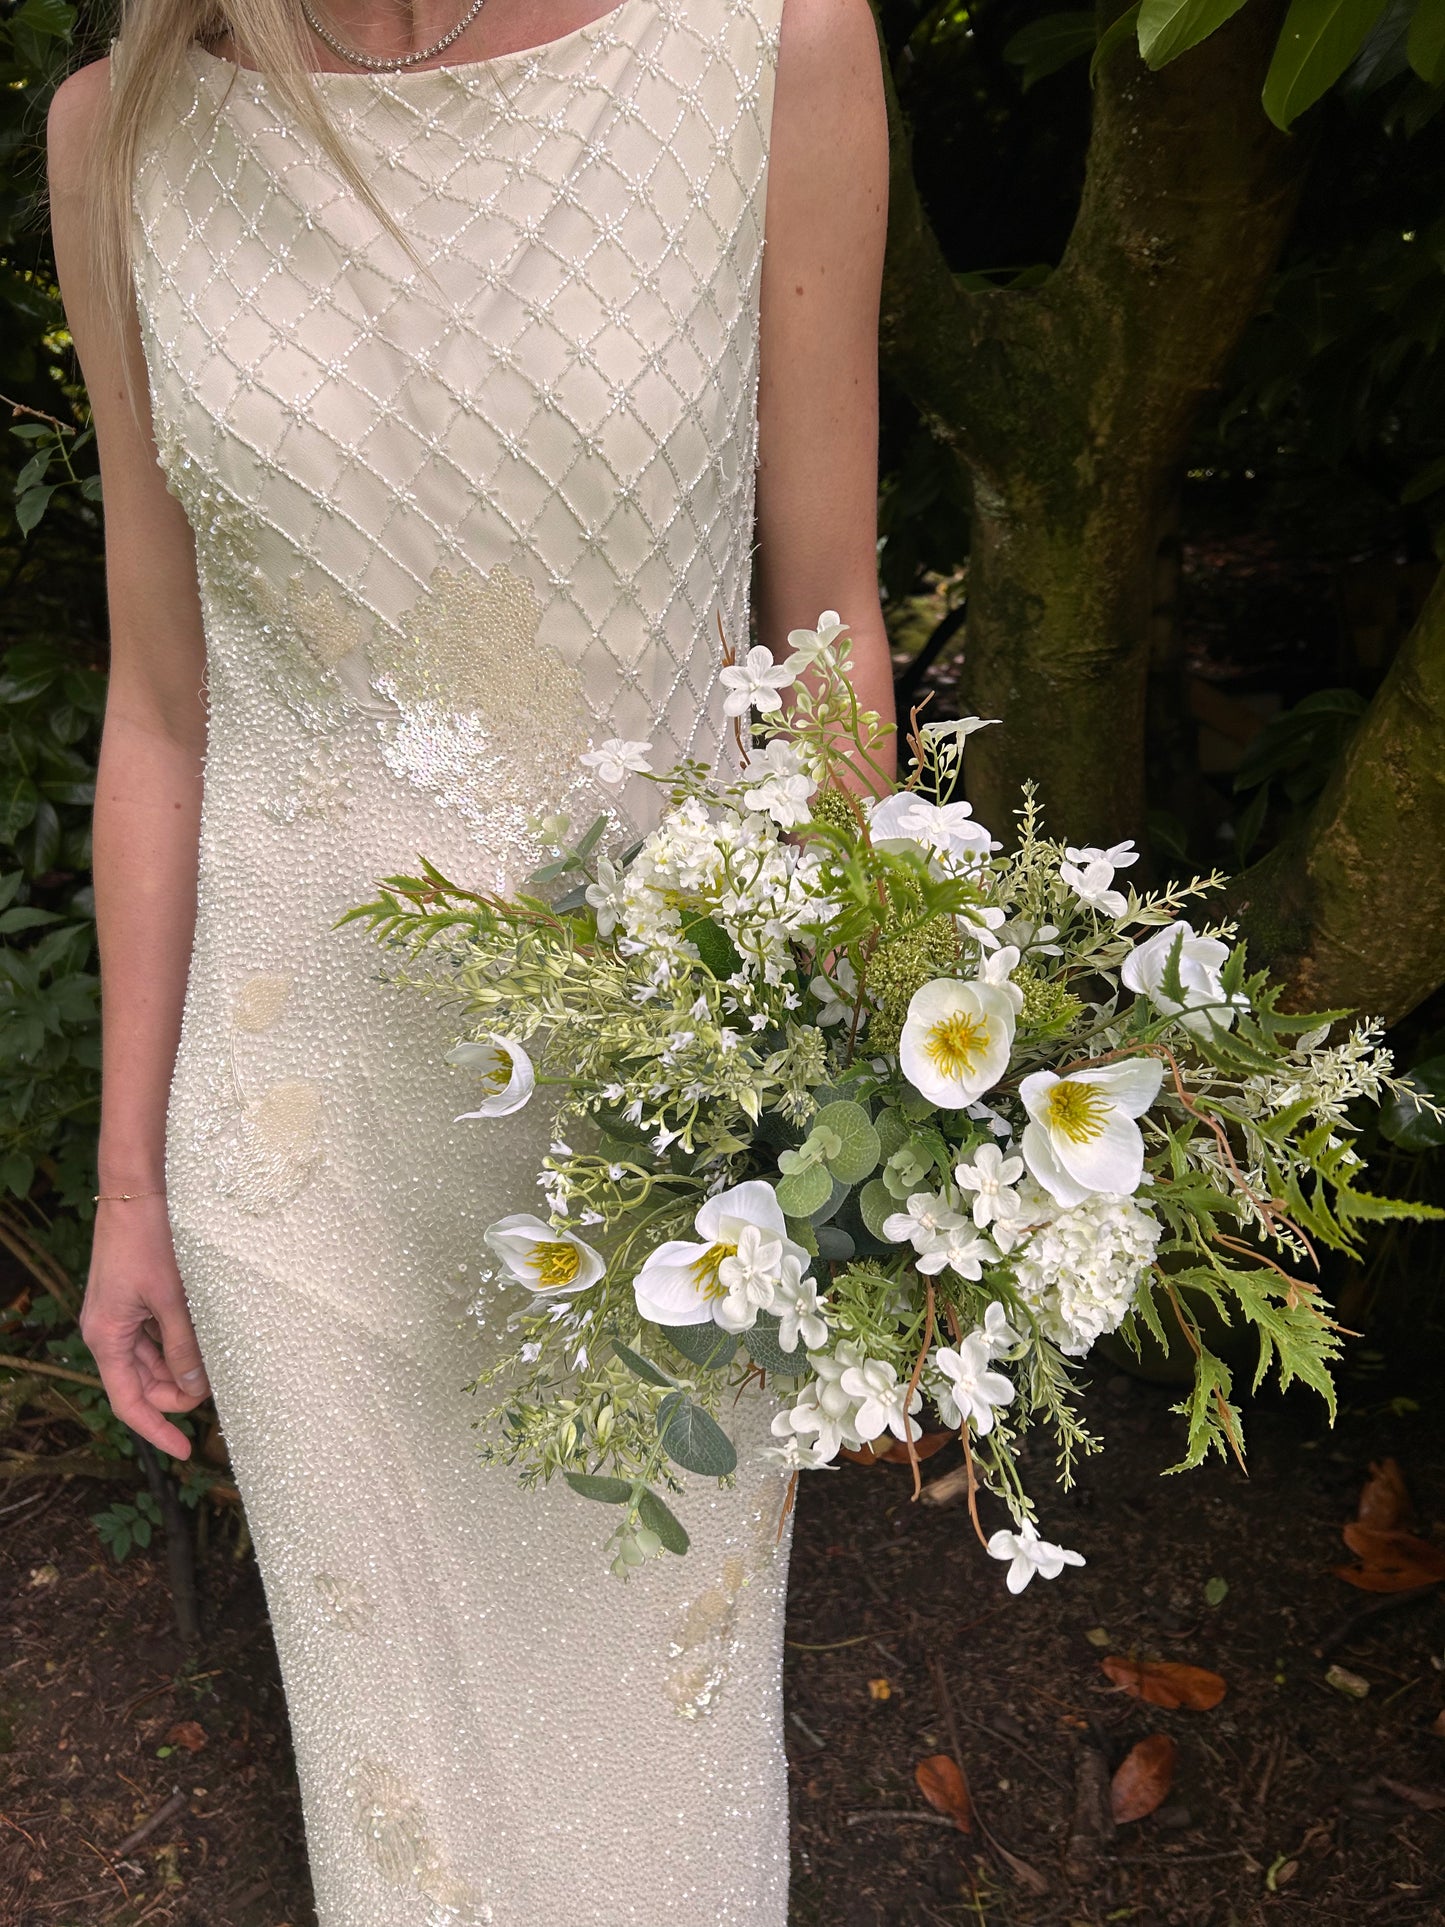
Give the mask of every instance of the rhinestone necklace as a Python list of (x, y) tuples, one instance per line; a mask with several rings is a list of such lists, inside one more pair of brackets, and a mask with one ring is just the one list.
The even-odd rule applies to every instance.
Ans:
[(335, 54), (354, 65), (373, 71), (384, 72), (398, 71), (428, 60), (445, 50), (470, 26), (480, 13), (485, 0), (472, 0), (464, 14), (449, 32), (431, 46), (397, 57), (378, 57), (343, 45), (317, 18), (308, 0), (300, 0), (301, 9), (309, 27)]

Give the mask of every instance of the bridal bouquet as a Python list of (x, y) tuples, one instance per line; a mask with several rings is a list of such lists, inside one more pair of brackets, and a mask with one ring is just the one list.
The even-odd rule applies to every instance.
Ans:
[[(973, 1524), (1013, 1592), (1082, 1558), (1043, 1537), (1019, 1467), (1019, 1444), (1035, 1424), (1050, 1433), (1065, 1488), (1077, 1454), (1101, 1449), (1076, 1410), (1078, 1367), (1102, 1333), (1186, 1344), (1195, 1361), (1182, 1469), (1243, 1445), (1230, 1370), (1209, 1343), (1219, 1321), (1251, 1325), (1260, 1347), (1253, 1381), (1308, 1382), (1332, 1412), (1340, 1329), (1308, 1276), (1318, 1244), (1354, 1249), (1362, 1221), (1415, 1209), (1359, 1190), (1351, 1102), (1398, 1088), (1377, 1022), (1342, 1023), (1349, 1013), (1287, 1014), (1225, 925), (1196, 927), (1180, 913), (1222, 878), (1140, 895), (1126, 885), (1133, 844), (1078, 849), (1047, 837), (1030, 789), (1007, 852), (957, 795), (973, 720), (911, 726), (911, 779), (897, 790), (879, 760), (889, 730), (855, 701), (846, 629), (830, 611), (777, 662), (760, 646), (723, 669), (739, 767), (651, 769), (646, 742), (609, 741), (582, 758), (604, 783), (649, 779), (666, 798), (658, 828), (628, 850), (608, 849), (608, 815), (574, 841), (564, 819), (547, 825), (556, 855), (510, 899), (460, 889), (428, 863), (351, 910), (383, 945), (392, 981), (455, 1001), (459, 1041), (447, 1054), (476, 1092), (461, 1116), (500, 1133), (529, 1106), (549, 1105), (553, 1140), (539, 1177), (546, 1211), (518, 1208), (489, 1227), (486, 1295), (512, 1301), (505, 1355), (483, 1374), (482, 1454), (610, 1508), (615, 1572), (689, 1543), (671, 1504), (686, 1472), (727, 1481), (738, 1460), (723, 1419), (743, 1381), (768, 1379), (780, 1397), (768, 1450), (795, 1473), (886, 1452), (913, 1465), (956, 1436), (963, 1448)], [(978, 1490), (1001, 1500), (1011, 1524), (984, 1535)]]

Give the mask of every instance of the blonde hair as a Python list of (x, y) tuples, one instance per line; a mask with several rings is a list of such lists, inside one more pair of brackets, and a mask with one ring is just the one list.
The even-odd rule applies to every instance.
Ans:
[(240, 62), (262, 74), (281, 104), (316, 140), (347, 183), (416, 261), (416, 248), (381, 202), (328, 112), (306, 59), (310, 40), (297, 0), (167, 0), (123, 0), (118, 34), (111, 48), (111, 83), (107, 106), (91, 152), (88, 184), (93, 268), (103, 310), (120, 339), (131, 309), (134, 242), (131, 199), (137, 165), (192, 43), (206, 44), (227, 32)]

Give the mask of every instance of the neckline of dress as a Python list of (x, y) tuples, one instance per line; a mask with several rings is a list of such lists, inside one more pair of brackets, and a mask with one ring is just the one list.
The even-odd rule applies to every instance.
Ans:
[[(461, 62), (440, 62), (431, 66), (417, 66), (392, 71), (309, 69), (312, 79), (324, 82), (408, 82), (440, 75), (463, 76), (546, 56), (582, 43), (599, 29), (614, 29), (621, 18), (638, 5), (653, 5), (655, 0), (620, 0), (615, 6), (563, 35), (521, 48)], [(264, 73), (214, 53), (194, 41), (189, 49), (211, 66), (264, 82)]]

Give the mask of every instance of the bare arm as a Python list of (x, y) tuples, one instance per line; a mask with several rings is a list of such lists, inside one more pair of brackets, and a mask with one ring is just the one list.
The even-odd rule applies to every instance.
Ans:
[(877, 585), (878, 317), (887, 210), (888, 142), (879, 50), (868, 0), (787, 0), (783, 13), (772, 127), (761, 302), (757, 600), (759, 639), (781, 657), (789, 629), (813, 626), (824, 609), (836, 609), (854, 637), (854, 686), (861, 705), (894, 719), (891, 667)]
[[(107, 61), (76, 72), (56, 93), (49, 120), (49, 167), (55, 255), (70, 330), (85, 375), (95, 422), (103, 483), (111, 656), (94, 810), (94, 875), (102, 996), (102, 1112), (97, 1162), (101, 1193), (156, 1191), (164, 1186), (165, 1118), (194, 931), (202, 764), (206, 738), (204, 647), (192, 542), (183, 511), (164, 486), (147, 420), (137, 420), (124, 384), (128, 365), (143, 418), (146, 384), (136, 317), (118, 337), (91, 285), (84, 188), (89, 142), (109, 85)], [(81, 1324), (117, 1416), (159, 1448), (186, 1458), (190, 1443), (161, 1414), (192, 1409), (208, 1389), (176, 1266), (164, 1196), (98, 1204), (90, 1274)]]

